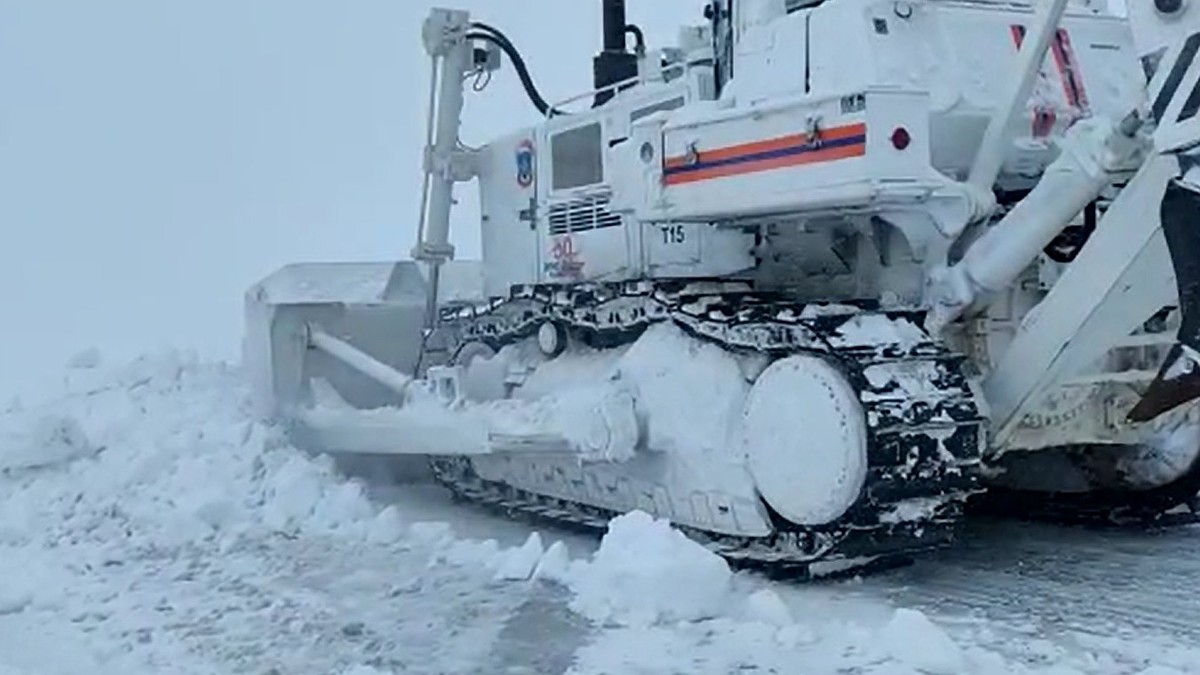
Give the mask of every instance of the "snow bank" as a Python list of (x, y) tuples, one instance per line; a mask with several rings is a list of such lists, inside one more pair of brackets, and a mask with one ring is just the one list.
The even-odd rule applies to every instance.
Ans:
[(88, 537), (114, 544), (121, 540), (148, 545), (174, 545), (213, 538), (234, 537), (249, 530), (343, 532), (359, 538), (395, 525), (374, 523), (378, 516), (359, 485), (339, 478), (330, 460), (314, 460), (287, 446), (276, 431), (251, 421), (242, 404), (246, 394), (242, 380), (232, 368), (175, 354), (141, 359), (130, 366), (89, 379), (89, 384), (37, 409), (0, 415), (0, 469), (8, 478), (0, 497), (0, 512), (20, 517), (5, 518), (1, 539), (47, 541)]
[(642, 626), (666, 622), (696, 621), (720, 615), (727, 609), (732, 573), (725, 561), (669, 526), (668, 521), (655, 519), (643, 512), (635, 511), (613, 520), (597, 551), (591, 560), (573, 567), (568, 582), (575, 594), (571, 608), (595, 622), (621, 625)]
[[(175, 649), (204, 645), (201, 627), (228, 615), (227, 636), (249, 634), (274, 646), (312, 643), (307, 626), (332, 605), (308, 606), (309, 581), (325, 577), (344, 579), (354, 594), (344, 600), (353, 619), (423, 600), (412, 612), (417, 630), (445, 604), (458, 621), (507, 593), (514, 607), (523, 602), (521, 584), (562, 583), (571, 593), (570, 607), (594, 623), (571, 673), (796, 671), (799, 663), (805, 672), (916, 673), (1086, 673), (1159, 675), (1192, 672), (1193, 651), (1169, 652), (1147, 645), (1144, 653), (1130, 654), (1126, 642), (1083, 644), (1086, 652), (1130, 655), (1125, 661), (1073, 659), (1048, 641), (1024, 640), (1006, 652), (986, 650), (957, 627), (952, 636), (923, 613), (908, 608), (873, 616), (831, 617), (826, 596), (800, 588), (765, 588), (761, 580), (735, 578), (724, 561), (662, 521), (637, 511), (615, 519), (590, 559), (573, 561), (562, 541), (544, 547), (542, 534), (531, 534), (524, 544), (503, 550), (497, 542), (458, 539), (450, 522), (409, 522), (398, 508), (372, 505), (360, 484), (342, 478), (328, 459), (313, 459), (289, 447), (275, 429), (250, 421), (242, 378), (234, 369), (172, 355), (145, 359), (115, 372), (98, 367), (70, 383), (65, 397), (48, 405), (0, 413), (0, 639), (7, 625), (58, 626), (109, 635), (106, 650), (148, 651), (157, 660), (174, 663)], [(274, 542), (287, 542), (286, 555), (248, 573), (249, 585), (238, 574)], [(331, 633), (352, 651), (339, 653), (338, 665), (370, 662), (352, 649), (362, 627), (338, 638), (341, 621)], [(356, 578), (364, 550), (378, 556), (383, 578)], [(292, 593), (273, 587), (277, 581), (314, 570)], [(372, 675), (391, 672), (365, 666), (327, 671)], [(250, 592), (246, 603), (230, 609), (235, 593)], [(136, 588), (154, 577), (159, 585), (153, 591)], [(389, 617), (388, 631), (405, 627)], [(421, 633), (417, 644), (438, 642)]]

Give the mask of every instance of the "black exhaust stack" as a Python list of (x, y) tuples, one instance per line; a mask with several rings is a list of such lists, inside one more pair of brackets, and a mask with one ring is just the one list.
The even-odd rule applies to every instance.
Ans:
[[(603, 0), (603, 50), (594, 58), (594, 88), (598, 90), (607, 88), (617, 83), (634, 78), (638, 73), (637, 56), (626, 49), (626, 38), (627, 26), (624, 0)], [(595, 97), (594, 106), (598, 107), (614, 97), (613, 90), (598, 92)]]

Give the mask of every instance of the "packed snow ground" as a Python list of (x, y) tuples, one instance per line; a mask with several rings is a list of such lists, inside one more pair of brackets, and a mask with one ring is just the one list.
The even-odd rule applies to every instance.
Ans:
[[(29, 410), (16, 403), (0, 415), (0, 675), (191, 673), (319, 674), (442, 673), (925, 673), (1200, 674), (1199, 627), (1174, 603), (1194, 594), (1193, 568), (1171, 570), (1200, 550), (1200, 535), (1177, 537), (1162, 570), (1151, 567), (1155, 558), (1097, 547), (1046, 575), (1023, 577), (1008, 568), (972, 583), (972, 570), (936, 558), (903, 574), (822, 585), (781, 584), (730, 571), (722, 561), (644, 513), (617, 518), (602, 541), (532, 530), (455, 505), (427, 487), (398, 488), (388, 497), (338, 473), (329, 459), (313, 459), (290, 448), (278, 432), (250, 419), (243, 381), (235, 368), (176, 355), (148, 358), (111, 371), (93, 354), (76, 361), (61, 399)], [(1143, 610), (1161, 601), (1179, 624), (1160, 631), (1136, 622), (1141, 579), (1151, 580), (1166, 570), (1167, 580), (1147, 588)], [(1048, 598), (1073, 618), (1048, 617), (1039, 602)], [(1070, 583), (1098, 569), (1108, 575), (1098, 583)], [(1095, 610), (1124, 597), (1108, 614)]]

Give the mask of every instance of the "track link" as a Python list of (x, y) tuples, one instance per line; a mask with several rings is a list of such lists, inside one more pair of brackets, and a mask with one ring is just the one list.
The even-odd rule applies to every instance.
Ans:
[[(964, 359), (924, 333), (919, 312), (881, 311), (869, 305), (806, 304), (755, 291), (744, 283), (721, 281), (516, 286), (510, 297), (479, 306), (448, 307), (442, 311), (440, 327), (449, 358), (468, 345), (480, 343), (495, 351), (532, 336), (548, 321), (564, 328), (576, 339), (595, 347), (613, 347), (633, 342), (653, 323), (672, 321), (690, 335), (734, 352), (782, 358), (797, 353), (816, 354), (835, 362), (860, 394), (869, 430), (867, 483), (857, 503), (836, 522), (818, 527), (802, 527), (773, 514), (774, 532), (767, 537), (734, 536), (688, 526), (679, 529), (735, 565), (819, 576), (822, 564), (832, 571), (901, 558), (950, 543), (959, 527), (967, 497), (979, 491), (984, 422), (975, 393), (963, 371)], [(567, 501), (477, 476), (469, 458), (436, 458), (432, 463), (437, 480), (459, 498), (512, 513), (590, 530), (601, 530), (621, 512), (580, 501)]]

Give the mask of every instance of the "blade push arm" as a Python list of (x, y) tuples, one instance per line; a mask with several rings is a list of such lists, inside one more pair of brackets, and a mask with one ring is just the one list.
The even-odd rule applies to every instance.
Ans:
[(454, 258), (454, 248), (449, 242), (449, 221), (453, 198), (453, 183), (470, 178), (470, 173), (463, 170), (458, 144), (464, 98), (463, 77), (472, 70), (472, 47), (467, 35), (469, 28), (469, 14), (462, 11), (434, 9), (426, 21), (423, 32), (424, 43), (431, 60), (431, 71), (427, 141), (424, 163), (425, 176), (417, 244), (412, 252), (413, 259), (437, 266)]
[(454, 257), (455, 250), (449, 239), (450, 218), (454, 183), (470, 180), (474, 174), (468, 155), (459, 148), (459, 134), (465, 95), (463, 87), (463, 78), (474, 69), (472, 44), (469, 38), (470, 18), (466, 11), (434, 9), (426, 20), (423, 31), (423, 40), (431, 61), (430, 87), (421, 207), (416, 244), (411, 254), (413, 259), (428, 264), (430, 278), (425, 327), (432, 329), (435, 323), (441, 265)]

